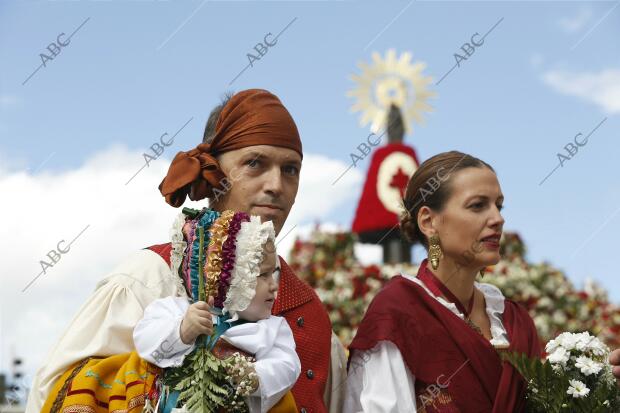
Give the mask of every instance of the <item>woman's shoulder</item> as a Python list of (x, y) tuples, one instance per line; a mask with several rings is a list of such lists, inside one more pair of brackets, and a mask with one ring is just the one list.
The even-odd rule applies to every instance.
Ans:
[(397, 291), (402, 291), (410, 287), (420, 286), (421, 285), (418, 278), (416, 276), (404, 273), (400, 273), (395, 275), (385, 283), (383, 287), (377, 295), (388, 293), (394, 293)]
[(394, 306), (398, 307), (402, 304), (401, 300), (413, 296), (425, 297), (430, 293), (418, 277), (410, 274), (402, 273), (394, 276), (390, 279), (376, 295), (373, 301), (384, 303), (391, 307)]
[(389, 320), (401, 322), (414, 323), (418, 317), (418, 307), (427, 294), (422, 286), (417, 282), (417, 278), (406, 275), (400, 274), (391, 278), (376, 295), (372, 300), (367, 310), (364, 318), (367, 323), (378, 321), (385, 322)]

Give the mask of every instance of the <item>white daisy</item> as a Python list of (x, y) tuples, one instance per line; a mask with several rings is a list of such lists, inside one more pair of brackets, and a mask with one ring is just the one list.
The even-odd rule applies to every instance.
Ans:
[(561, 346), (560, 342), (558, 340), (554, 339), (551, 339), (546, 345), (545, 350), (547, 354), (550, 354), (554, 352), (557, 348)]
[(549, 355), (547, 359), (552, 364), (557, 364), (566, 365), (570, 357), (570, 352), (568, 351), (563, 347), (559, 347), (555, 349), (555, 351), (550, 354)]
[(598, 374), (604, 366), (600, 363), (596, 362), (588, 357), (584, 356), (579, 356), (576, 360), (575, 367), (579, 369), (584, 375), (589, 376), (593, 374)]
[(562, 347), (569, 351), (577, 348), (577, 344), (580, 340), (579, 341), (580, 338), (577, 334), (567, 333), (566, 332), (559, 335), (557, 339), (560, 341)]
[(580, 398), (585, 397), (589, 394), (590, 390), (583, 382), (576, 380), (570, 380), (569, 383), (570, 385), (567, 391), (567, 394), (571, 395), (575, 398)]
[(593, 345), (594, 341), (597, 340), (594, 336), (592, 336), (587, 332), (581, 332), (583, 333), (575, 334), (576, 342), (575, 346), (577, 350), (582, 351), (583, 351), (589, 348)]

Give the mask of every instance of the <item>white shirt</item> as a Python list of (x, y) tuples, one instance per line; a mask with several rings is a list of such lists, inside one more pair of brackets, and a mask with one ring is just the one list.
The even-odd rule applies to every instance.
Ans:
[[(379, 341), (373, 349), (355, 352), (350, 361), (343, 413), (407, 413), (416, 412), (415, 389), (415, 377), (409, 370), (395, 344), (389, 341)], [(486, 311), (490, 321), (492, 338), (489, 343), (496, 346), (505, 346), (509, 344), (508, 337), (501, 318), (504, 311), (504, 297), (499, 289), (493, 285), (481, 283), (475, 283), (475, 287), (483, 293), (486, 303)], [(464, 320), (464, 315), (459, 311), (455, 304), (436, 296), (416, 277), (403, 274), (404, 277), (423, 287), (425, 291), (458, 316)]]
[[(301, 364), (295, 349), (295, 343), (292, 331), (283, 317), (270, 316), (270, 318), (231, 327), (220, 337), (237, 348), (255, 355), (256, 361), (254, 366), (259, 379), (259, 389), (246, 399), (251, 413), (265, 413), (279, 401), (294, 385), (301, 371)], [(184, 359), (195, 347), (194, 343), (185, 345), (180, 338), (180, 324), (190, 304), (187, 299), (178, 297), (167, 297), (151, 302), (144, 311), (144, 316), (136, 325), (133, 335), (135, 347), (140, 357), (162, 368), (182, 365)]]

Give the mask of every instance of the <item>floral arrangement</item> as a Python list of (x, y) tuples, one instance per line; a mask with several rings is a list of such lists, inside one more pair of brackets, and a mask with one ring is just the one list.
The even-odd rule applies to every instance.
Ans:
[[(526, 247), (517, 233), (504, 233), (500, 242), (501, 261), (496, 265), (487, 269), (481, 282), (490, 283), (499, 287), (505, 296), (524, 305), (534, 319), (541, 341), (546, 342), (563, 332), (578, 332), (587, 331), (598, 337), (611, 348), (620, 347), (620, 307), (610, 302), (605, 291), (592, 282), (588, 282), (583, 290), (578, 290), (562, 272), (548, 263), (530, 264), (525, 259)], [(322, 232), (317, 227), (308, 240), (296, 239), (288, 261), (296, 274), (313, 286), (329, 312), (334, 330), (344, 344), (349, 345), (370, 302), (386, 282), (393, 276), (401, 273), (416, 274), (419, 266), (406, 263), (395, 265), (361, 265), (354, 255), (355, 235), (348, 233), (332, 233)]]
[[(228, 359), (225, 367), (227, 374), (226, 379), (236, 385), (234, 399), (241, 399), (250, 395), (257, 390), (259, 385), (258, 376), (254, 368), (254, 362), (249, 358), (238, 353), (236, 353), (229, 359)], [(238, 408), (237, 404), (234, 400), (231, 407)], [(245, 406), (244, 401), (242, 406)]]
[(605, 412), (617, 412), (620, 408), (620, 391), (612, 374), (611, 367), (607, 361), (609, 354), (609, 348), (597, 338), (587, 333), (571, 333), (565, 332), (547, 343), (545, 350), (547, 354), (546, 361), (526, 358), (528, 356), (512, 353), (502, 355), (512, 363), (528, 382), (528, 411), (544, 413), (561, 411), (590, 413)]
[[(163, 379), (163, 386), (179, 393), (176, 404), (181, 406), (184, 411), (202, 413), (215, 413), (222, 407), (234, 407), (240, 411), (244, 411), (245, 403), (241, 395), (246, 382), (242, 381), (235, 386), (235, 382), (231, 380), (229, 372), (234, 369), (234, 362), (239, 360), (234, 356), (222, 361), (211, 352), (217, 337), (200, 336), (197, 340), (196, 347), (192, 353), (185, 357), (181, 366), (167, 369)], [(197, 253), (198, 275), (203, 274), (205, 235), (204, 227), (198, 225), (198, 246)], [(198, 276), (197, 285), (198, 299), (202, 301), (206, 300), (205, 276)], [(217, 287), (212, 284), (208, 287), (214, 291)]]
[(276, 240), (272, 222), (262, 224), (259, 217), (231, 211), (218, 212), (206, 209), (201, 211), (185, 208), (172, 225), (171, 236), (172, 240), (171, 267), (173, 274), (179, 274), (182, 290), (187, 292), (190, 301), (207, 301), (207, 297), (214, 296), (214, 306), (211, 311), (218, 314), (213, 335), (197, 337), (195, 349), (185, 357), (181, 366), (166, 368), (161, 384), (163, 388), (161, 402), (166, 405), (169, 399), (177, 397), (169, 402), (180, 407), (180, 412), (213, 413), (223, 411), (248, 412), (245, 397), (255, 392), (259, 384), (253, 358), (238, 351), (231, 353), (217, 351), (218, 340), (228, 327), (238, 321), (238, 311), (244, 310), (253, 298), (265, 242)]

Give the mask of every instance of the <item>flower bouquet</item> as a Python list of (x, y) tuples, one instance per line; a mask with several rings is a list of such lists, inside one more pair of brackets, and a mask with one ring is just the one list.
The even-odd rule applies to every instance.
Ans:
[(584, 412), (591, 413), (620, 411), (620, 392), (608, 362), (609, 348), (597, 338), (587, 332), (579, 333), (571, 333), (565, 332), (546, 344), (547, 360), (531, 359), (522, 354), (507, 353), (502, 356), (515, 366), (528, 383), (528, 411), (549, 413), (560, 412)]
[[(258, 377), (254, 367), (254, 358), (241, 352), (229, 352), (218, 348), (219, 338), (226, 329), (225, 322), (230, 317), (223, 315), (219, 306), (209, 310), (217, 315), (213, 335), (209, 336), (202, 335), (196, 338), (196, 347), (183, 361), (182, 366), (167, 368), (162, 379), (164, 412), (169, 406), (174, 411), (180, 413), (214, 413), (224, 412), (245, 413), (249, 411), (245, 398), (258, 389)], [(221, 230), (217, 223), (212, 223), (220, 216), (215, 211), (204, 212), (196, 226), (198, 234), (197, 239), (197, 258), (193, 264), (197, 269), (197, 286), (195, 299), (206, 302), (208, 290), (211, 296), (217, 287), (205, 285), (215, 280), (203, 276), (213, 260), (207, 260), (205, 254), (207, 235), (205, 229), (211, 227), (211, 234), (219, 230), (226, 236), (226, 229)], [(186, 246), (181, 229), (185, 221), (184, 215), (180, 215), (175, 222), (173, 232), (172, 268), (180, 273), (183, 258), (182, 253)], [(221, 251), (224, 241), (229, 237), (211, 237), (208, 246), (212, 255), (217, 250)], [(197, 211), (185, 208), (182, 213), (188, 213), (191, 218), (199, 219)]]

